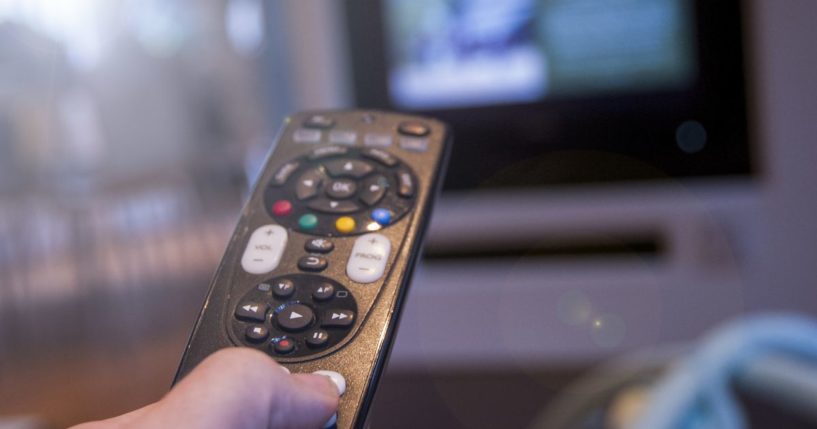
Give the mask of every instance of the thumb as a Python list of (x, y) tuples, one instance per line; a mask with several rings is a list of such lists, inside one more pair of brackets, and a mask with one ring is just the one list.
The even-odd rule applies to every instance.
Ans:
[(279, 397), (272, 401), (278, 405), (270, 408), (270, 428), (322, 428), (325, 424), (337, 410), (339, 396), (336, 385), (327, 376), (311, 374), (294, 374), (290, 376), (291, 386), (286, 392), (278, 391)]
[(221, 428), (225, 427), (255, 429), (259, 428), (290, 429), (308, 429), (321, 428), (338, 408), (338, 392), (331, 380), (324, 376), (301, 374), (290, 374), (266, 354), (247, 348), (231, 348), (219, 351), (207, 358), (197, 367), (162, 401), (174, 408), (189, 409), (189, 414), (202, 418), (201, 425), (188, 425), (192, 427)]
[(322, 428), (337, 410), (339, 395), (334, 383), (327, 377), (318, 375), (296, 374), (291, 375), (264, 353), (248, 348), (231, 348), (218, 351), (203, 361), (161, 400), (147, 407), (113, 419), (89, 424), (83, 428), (108, 428), (117, 427), (222, 429), (226, 427), (241, 429), (315, 429)]

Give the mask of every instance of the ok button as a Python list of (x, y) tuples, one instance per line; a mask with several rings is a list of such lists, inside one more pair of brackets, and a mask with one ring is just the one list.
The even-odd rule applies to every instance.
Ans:
[(329, 183), (326, 189), (326, 192), (329, 197), (336, 199), (343, 199), (351, 197), (355, 194), (357, 186), (355, 182), (351, 180), (345, 179), (341, 179), (337, 180), (334, 180)]

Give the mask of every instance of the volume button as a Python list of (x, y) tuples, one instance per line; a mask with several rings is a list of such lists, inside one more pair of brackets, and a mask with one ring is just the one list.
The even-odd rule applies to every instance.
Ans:
[(272, 271), (278, 266), (287, 243), (287, 230), (279, 225), (270, 224), (257, 228), (251, 235), (241, 259), (241, 265), (244, 270), (251, 274), (264, 274)]

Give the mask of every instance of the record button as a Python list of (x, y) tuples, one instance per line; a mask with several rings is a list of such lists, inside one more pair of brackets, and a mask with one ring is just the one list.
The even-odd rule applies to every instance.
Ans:
[(274, 351), (279, 354), (289, 354), (295, 350), (295, 343), (292, 339), (286, 338), (282, 338), (272, 344)]

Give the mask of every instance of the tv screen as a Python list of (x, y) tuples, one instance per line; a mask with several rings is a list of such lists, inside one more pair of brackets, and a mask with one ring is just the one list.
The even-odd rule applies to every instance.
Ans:
[(411, 110), (532, 102), (549, 97), (570, 97), (686, 88), (694, 82), (696, 67), (694, 44), (693, 17), (688, 2), (680, 0), (482, 0), (460, 1), (438, 0), (385, 0), (389, 96), (395, 106)]
[(553, 184), (615, 182), (634, 180), (679, 180), (704, 177), (750, 177), (753, 172), (747, 120), (744, 66), (743, 4), (741, 0), (354, 0), (345, 2), (356, 103), (363, 107), (405, 110), (432, 115), (451, 123), (456, 138), (444, 189), (535, 187)]

